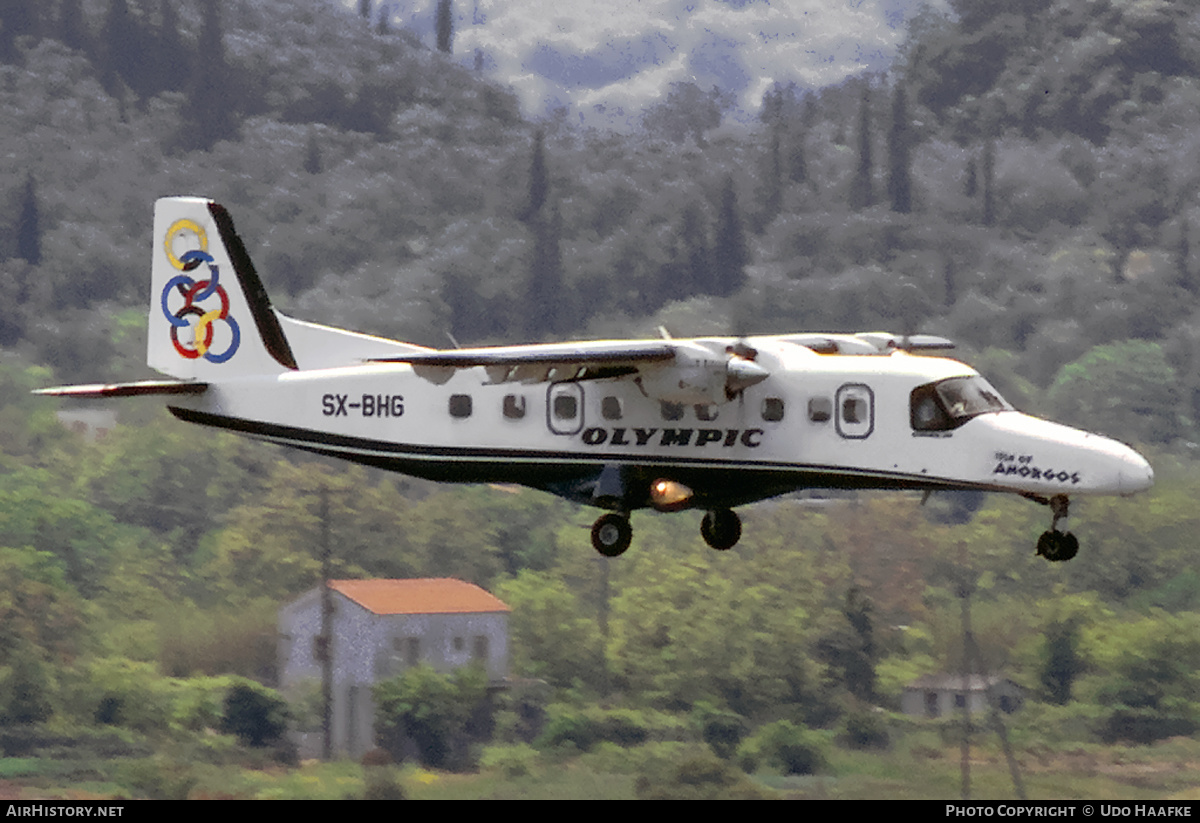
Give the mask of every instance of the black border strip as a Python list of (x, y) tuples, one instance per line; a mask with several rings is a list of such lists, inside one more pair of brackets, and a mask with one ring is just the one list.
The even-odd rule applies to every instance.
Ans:
[[(962, 483), (928, 476), (831, 466), (770, 461), (737, 461), (655, 455), (631, 455), (626, 453), (539, 451), (493, 448), (448, 447), (390, 442), (225, 416), (168, 405), (169, 412), (184, 421), (263, 438), (300, 449), (386, 468), (409, 461), (417, 465), (441, 462), (446, 464), (479, 463), (511, 467), (513, 462), (567, 472), (571, 465), (600, 467), (610, 463), (690, 469), (718, 469), (811, 475), (837, 481), (819, 485), (840, 488), (915, 489), (1011, 491), (994, 485)], [(416, 476), (427, 475), (413, 471)]]
[(268, 352), (281, 365), (291, 370), (298, 370), (295, 358), (278, 318), (275, 314), (265, 288), (235, 227), (228, 211), (220, 205), (211, 201), (208, 206), (225, 248), (228, 253), (262, 341)]

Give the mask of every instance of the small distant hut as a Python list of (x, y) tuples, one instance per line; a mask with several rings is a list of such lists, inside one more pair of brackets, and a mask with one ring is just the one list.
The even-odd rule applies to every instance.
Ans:
[(1012, 713), (1020, 707), (1024, 699), (1023, 689), (1010, 680), (997, 676), (968, 675), (939, 673), (923, 676), (905, 686), (901, 699), (901, 711), (909, 716), (933, 718), (946, 717), (962, 712), (964, 706), (973, 715), (988, 712), (989, 691), (998, 708), (1005, 713)]

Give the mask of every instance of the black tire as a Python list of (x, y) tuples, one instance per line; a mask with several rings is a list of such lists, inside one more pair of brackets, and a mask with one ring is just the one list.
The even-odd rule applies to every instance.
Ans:
[(701, 524), (701, 534), (706, 543), (711, 547), (717, 550), (722, 551), (730, 549), (739, 541), (742, 529), (740, 519), (736, 513), (729, 509), (720, 509), (706, 512)]
[(1044, 557), (1049, 562), (1065, 562), (1075, 557), (1079, 547), (1078, 539), (1071, 533), (1063, 533), (1055, 531), (1046, 531), (1040, 537), (1037, 544), (1037, 554)]
[(630, 546), (632, 539), (632, 530), (627, 518), (615, 513), (608, 513), (597, 519), (592, 527), (591, 536), (593, 547), (602, 555), (609, 557), (616, 557), (624, 553)]

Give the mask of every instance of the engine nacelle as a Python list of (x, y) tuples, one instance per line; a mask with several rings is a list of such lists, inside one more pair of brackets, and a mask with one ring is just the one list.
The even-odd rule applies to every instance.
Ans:
[(767, 378), (770, 372), (752, 361), (732, 352), (716, 351), (695, 343), (675, 343), (674, 348), (674, 359), (670, 362), (641, 369), (637, 381), (643, 391), (648, 397), (665, 402), (706, 405), (722, 404), (736, 397), (739, 392)]

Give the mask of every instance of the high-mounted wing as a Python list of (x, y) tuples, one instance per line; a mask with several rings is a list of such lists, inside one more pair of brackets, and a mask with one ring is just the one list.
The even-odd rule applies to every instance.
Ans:
[(437, 384), (446, 383), (458, 369), (483, 367), (491, 383), (514, 382), (528, 383), (591, 380), (632, 375), (648, 396), (665, 401), (709, 404), (725, 402), (745, 388), (766, 378), (770, 372), (748, 359), (716, 345), (706, 345), (693, 341), (664, 340), (660, 341), (603, 341), (414, 352), (370, 361), (410, 364), (418, 376)]

